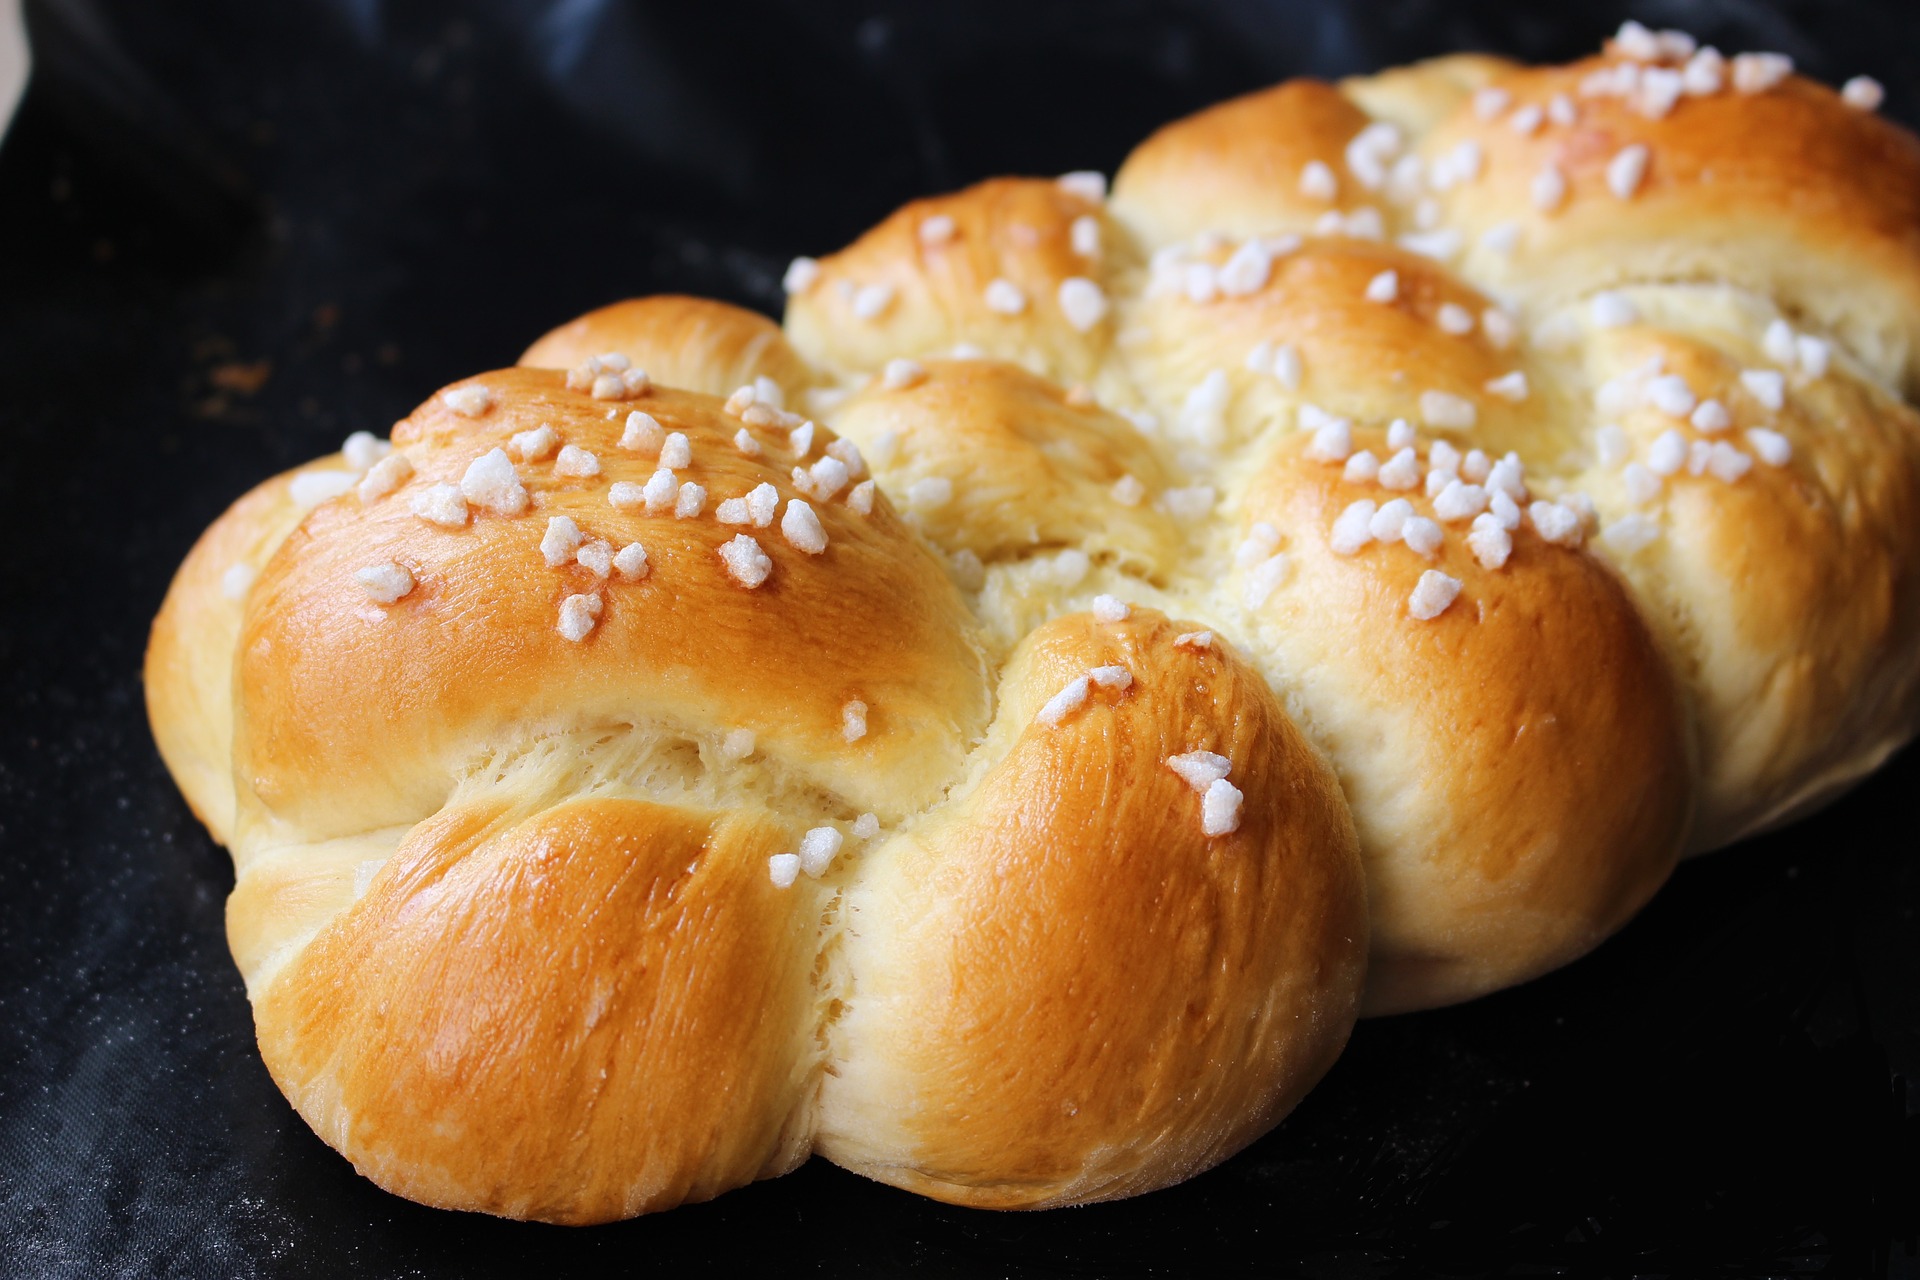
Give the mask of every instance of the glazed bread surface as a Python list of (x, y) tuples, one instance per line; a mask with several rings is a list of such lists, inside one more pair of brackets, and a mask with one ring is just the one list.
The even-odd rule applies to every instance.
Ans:
[(1569, 963), (1625, 924), (1682, 858), (1790, 820), (1837, 796), (1909, 739), (1920, 711), (1920, 368), (1920, 142), (1875, 114), (1871, 84), (1827, 90), (1764, 54), (1731, 58), (1629, 23), (1600, 57), (1553, 69), (1462, 55), (1332, 85), (1298, 80), (1211, 108), (1148, 137), (1114, 177), (1002, 178), (905, 206), (837, 254), (792, 264), (784, 326), (727, 304), (671, 295), (618, 302), (551, 331), (507, 369), (445, 387), (395, 428), (246, 494), (192, 548), (153, 626), (146, 680), (156, 742), (192, 807), (236, 861), (227, 924), (269, 1070), (312, 1127), (380, 1185), (425, 1203), (556, 1222), (602, 1222), (705, 1198), (821, 1154), (869, 1177), (960, 1204), (1033, 1208), (1129, 1196), (1192, 1177), (1275, 1125), (1331, 1066), (1356, 1018), (1464, 1001)]
[[(1032, 1206), (1107, 1198), (1174, 1182), (1238, 1149), (1288, 1110), (1333, 1061), (1357, 1012), (1366, 954), (1365, 892), (1350, 818), (1331, 772), (1294, 729), (1263, 680), (1232, 653), (1143, 608), (1111, 621), (1074, 613), (1041, 630), (1010, 663), (996, 663), (948, 566), (881, 493), (813, 500), (826, 547), (809, 551), (776, 527), (723, 523), (716, 505), (767, 485), (790, 490), (794, 446), (784, 430), (760, 430), (754, 455), (735, 443), (743, 422), (712, 396), (653, 387), (613, 412), (555, 371), (515, 368), (448, 388), (393, 432), (408, 480), (371, 500), (349, 491), (289, 521), (298, 476), (275, 478), (233, 508), (191, 554), (156, 628), (149, 673), (160, 740), (197, 809), (222, 816), (238, 874), (227, 920), (269, 1070), (313, 1128), (381, 1185), (424, 1203), (562, 1222), (617, 1220), (789, 1170), (815, 1148), (879, 1178), (973, 1204)], [(569, 475), (557, 448), (518, 468), (525, 507), (508, 515), (474, 501), (454, 525), (417, 515), (414, 498), (458, 485), (476, 461), (544, 429), (597, 459), (594, 475)], [(614, 486), (649, 481), (678, 437), (716, 510), (688, 516), (630, 506)], [(1224, 830), (1203, 830), (1204, 798), (1166, 762), (1199, 751), (1224, 756), (1246, 805)], [(741, 528), (757, 536), (770, 570), (749, 588), (719, 553)], [(411, 585), (396, 600), (375, 602), (354, 575), (367, 565), (404, 567)], [(823, 836), (846, 851), (781, 884), (771, 867)], [(240, 608), (218, 590), (214, 565), (237, 552), (256, 573)], [(1038, 711), (1091, 670), (1108, 673), (1068, 719)], [(596, 570), (593, 545), (646, 548), (645, 573)], [(587, 635), (571, 639), (555, 621), (590, 592), (601, 598)], [(227, 774), (198, 765), (221, 745), (206, 719), (237, 723)], [(662, 435), (654, 457), (621, 444), (636, 410)], [(230, 653), (226, 670), (178, 660), (198, 639)], [(556, 565), (545, 552), (565, 520), (577, 531)], [(818, 428), (809, 452), (833, 458), (834, 436)]]

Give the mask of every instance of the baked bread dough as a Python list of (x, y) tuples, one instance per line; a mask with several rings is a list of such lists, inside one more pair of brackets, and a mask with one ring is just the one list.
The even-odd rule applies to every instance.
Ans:
[(189, 553), (153, 626), (146, 677), (155, 740), (191, 806), (236, 860), (227, 924), (269, 1070), (313, 1129), (383, 1187), (429, 1204), (560, 1222), (602, 1222), (698, 1200), (822, 1155), (871, 1177), (959, 1204), (1032, 1208), (1128, 1196), (1193, 1176), (1273, 1126), (1333, 1063), (1357, 1015), (1431, 1007), (1518, 983), (1589, 951), (1650, 898), (1677, 860), (1808, 812), (1905, 742), (1916, 720), (1916, 338), (1920, 338), (1920, 144), (1846, 94), (1628, 24), (1602, 57), (1554, 69), (1459, 56), (1335, 85), (1300, 80), (1207, 110), (1149, 137), (1115, 178), (1001, 179), (906, 206), (838, 255), (794, 263), (785, 327), (717, 301), (657, 296), (610, 305), (541, 338), (520, 364), (445, 387), (380, 441), (368, 436), (242, 497)]
[[(266, 483), (217, 522), (190, 556), (156, 623), (147, 669), (156, 734), (192, 804), (236, 856), (228, 925), (269, 1070), (310, 1125), (379, 1184), (426, 1203), (571, 1223), (629, 1217), (790, 1169), (815, 1148), (873, 1176), (965, 1203), (1038, 1206), (1131, 1194), (1210, 1166), (1264, 1131), (1329, 1067), (1356, 1016), (1366, 953), (1365, 892), (1350, 815), (1330, 771), (1243, 658), (1146, 607), (1063, 612), (996, 656), (945, 562), (878, 491), (860, 511), (846, 487), (806, 504), (826, 545), (814, 553), (775, 516), (719, 510), (764, 486), (791, 495), (793, 463), (837, 456), (825, 427), (798, 453), (788, 427), (745, 424), (715, 396), (658, 387), (609, 405), (550, 371), (516, 368), (449, 387), (394, 430), (407, 480), (365, 500), (353, 489), (301, 513), (317, 476), (366, 483), (345, 458)], [(1224, 756), (1243, 804), (1229, 830), (1208, 834), (1204, 797), (1166, 762), (1201, 751)], [(679, 516), (684, 489), (649, 514), (644, 489), (678, 447), (702, 510)], [(720, 553), (735, 538), (754, 537), (769, 572), (749, 587)], [(507, 496), (473, 475), (495, 448), (506, 458)], [(221, 589), (228, 562), (259, 569), (236, 600)], [(1040, 714), (1064, 686), (1088, 691), (1068, 715)], [(643, 414), (660, 443), (630, 448), (629, 414)]]

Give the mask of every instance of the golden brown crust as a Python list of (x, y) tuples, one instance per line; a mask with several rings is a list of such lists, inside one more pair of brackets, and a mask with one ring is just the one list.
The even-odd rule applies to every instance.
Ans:
[[(1465, 999), (1557, 967), (1587, 951), (1625, 922), (1666, 879), (1686, 833), (1692, 788), (1682, 705), (1664, 661), (1627, 591), (1602, 565), (1579, 551), (1547, 544), (1528, 528), (1514, 530), (1512, 557), (1497, 571), (1485, 570), (1457, 536), (1430, 559), (1403, 544), (1372, 544), (1349, 556), (1334, 553), (1325, 532), (1351, 501), (1409, 497), (1419, 515), (1433, 514), (1425, 498), (1342, 481), (1340, 467), (1307, 460), (1297, 436), (1283, 443), (1250, 485), (1242, 517), (1287, 529), (1293, 579), (1259, 611), (1256, 647), (1278, 666), (1314, 739), (1329, 752), (1353, 810), (1368, 874), (1375, 938), (1366, 1009), (1381, 1014)], [(1430, 621), (1410, 619), (1408, 599), (1427, 570), (1439, 570), (1464, 584), (1454, 605)], [(1355, 444), (1386, 453), (1383, 438), (1365, 432)]]
[[(767, 540), (774, 574), (752, 593), (718, 570), (713, 522), (636, 514), (606, 504), (610, 487), (657, 465), (619, 447), (622, 411), (636, 405), (690, 440), (693, 475), (726, 494), (775, 477), (776, 428), (758, 460), (733, 447), (737, 419), (705, 396), (659, 390), (610, 408), (537, 369), (474, 378), (437, 396), (394, 432), (412, 475), (387, 495), (343, 494), (300, 517), (280, 479), (229, 512), (208, 545), (257, 541), (264, 511), (289, 526), (220, 644), (237, 662), (241, 807), (228, 935), (254, 1001), (263, 1055), (308, 1122), (376, 1182), (425, 1203), (554, 1221), (593, 1222), (659, 1209), (791, 1168), (815, 1144), (814, 1092), (830, 1026), (865, 967), (857, 943), (821, 933), (846, 886), (861, 883), (858, 857), (780, 890), (768, 858), (797, 848), (807, 826), (842, 828), (861, 807), (922, 833), (953, 826), (946, 857), (969, 857), (971, 824), (990, 823), (1004, 841), (1045, 813), (1048, 796), (994, 791), (1027, 767), (1003, 742), (962, 758), (986, 727), (984, 671), (952, 582), (880, 496), (869, 513), (820, 502), (830, 546), (818, 557)], [(1158, 1080), (1136, 1114), (1073, 1125), (1080, 1169), (1044, 1196), (1060, 1203), (1163, 1185), (1225, 1156), (1279, 1118), (1332, 1061), (1357, 1007), (1365, 952), (1364, 891), (1338, 789), (1257, 679), (1223, 652), (1174, 647), (1175, 628), (1143, 614), (1123, 628), (1079, 627), (1015, 669), (1000, 714), (1029, 720), (1062, 662), (1116, 658), (1138, 671), (1142, 726), (1124, 755), (1155, 815), (1138, 856), (1192, 862), (1177, 890), (1145, 878), (1139, 912), (1114, 914), (1104, 948), (1142, 956), (1174, 898), (1194, 931), (1216, 919), (1234, 962), (1196, 951), (1187, 959), (1214, 983), (1217, 1033), (1190, 1043), (1165, 1031), (1191, 1017), (1192, 991), (1158, 960), (1160, 1001), (1143, 1003), (1132, 979), (1056, 993), (1050, 1008), (1121, 1019), (1147, 1047), (1134, 1065)], [(1127, 427), (1004, 365), (938, 372), (1002, 444), (1049, 414), (1097, 441)], [(516, 466), (529, 500), (517, 515), (474, 506), (460, 528), (441, 528), (414, 512), (412, 495), (458, 479), (472, 460), (537, 424), (554, 430), (545, 456)], [(598, 624), (579, 642), (555, 631), (557, 602), (597, 584), (582, 564), (547, 565), (538, 536), (557, 513), (611, 542), (642, 540), (653, 564), (640, 582), (605, 582)], [(1200, 832), (1200, 799), (1163, 766), (1166, 754), (1217, 747), (1253, 798), (1242, 833), (1211, 840)], [(965, 1150), (931, 1153), (952, 1196), (1011, 1205), (1006, 1158), (982, 1129)], [(1054, 737), (1078, 789), (1111, 785), (1114, 744), (1078, 726)], [(392, 604), (370, 602), (353, 569), (390, 561), (409, 567), (413, 588)], [(212, 579), (197, 567), (164, 617), (204, 616)], [(948, 786), (990, 765), (1001, 783), (967, 784), (964, 818), (942, 818)], [(556, 475), (558, 441), (596, 454), (597, 475)], [(1102, 891), (1082, 860), (1060, 892), (1087, 904)], [(748, 758), (726, 763), (721, 730), (753, 729)], [(155, 665), (157, 707), (181, 703), (172, 666)], [(867, 700), (865, 735), (843, 733), (848, 694)], [(491, 400), (477, 415), (449, 404), (483, 386)], [(1168, 1112), (1196, 1079), (1213, 1101)], [(648, 586), (673, 590), (679, 608), (649, 608)], [(841, 1123), (884, 1128), (841, 1105)], [(989, 883), (977, 911), (1001, 914)]]
[[(502, 800), (453, 807), (414, 829), (353, 905), (337, 915), (255, 1000), (260, 1047), (274, 1078), (317, 1131), (379, 1185), (426, 1204), (574, 1224), (614, 1220), (698, 1199), (796, 1166), (807, 1153), (806, 1109), (815, 1054), (809, 990), (819, 899), (806, 885), (784, 893), (768, 881), (765, 861), (792, 838), (767, 816), (701, 814), (631, 798), (587, 798), (529, 814)], [(234, 913), (257, 909), (247, 893), (235, 894)]]
[(1520, 66), (1506, 58), (1486, 54), (1466, 53), (1438, 57), (1364, 76), (1347, 78), (1339, 83), (1339, 90), (1372, 118), (1389, 121), (1417, 137), (1460, 109), (1477, 89), (1505, 80)]
[[(846, 904), (846, 962), (853, 976), (822, 1097), (821, 1151), (858, 1172), (944, 1200), (987, 1207), (1035, 1207), (1116, 1198), (1174, 1183), (1236, 1151), (1290, 1109), (1336, 1057), (1350, 1025), (1365, 961), (1364, 891), (1348, 818), (1331, 775), (1290, 724), (1260, 677), (1220, 645), (1201, 651), (1173, 644), (1190, 627), (1141, 609), (1119, 624), (1071, 614), (1036, 631), (1008, 666), (1000, 713), (983, 753), (989, 762), (966, 793), (880, 848)], [(1196, 749), (1227, 755), (1246, 801), (1238, 831), (1210, 839), (1200, 829), (1201, 798), (1163, 762)], [(1094, 666), (1122, 664), (1134, 677), (1125, 691), (1097, 690), (1080, 711), (1051, 728), (1034, 717), (1053, 692)]]
[[(1066, 384), (1093, 378), (1111, 339), (1111, 322), (1103, 318), (1082, 329), (1069, 321), (1060, 296), (1063, 283), (1078, 278), (1104, 290), (1112, 261), (1124, 248), (1103, 224), (1091, 255), (1076, 247), (1073, 226), (1082, 217), (1104, 224), (1100, 206), (1050, 181), (997, 178), (955, 194), (910, 202), (840, 253), (820, 260), (817, 278), (789, 297), (786, 327), (796, 347), (819, 365), (846, 371), (877, 371), (892, 357), (948, 356), (959, 344), (972, 344), (985, 355), (1025, 365)], [(996, 308), (988, 293), (997, 281), (1013, 287), (1003, 310)], [(924, 229), (932, 219), (946, 219), (951, 229), (938, 239)], [(865, 316), (861, 296), (866, 290), (875, 312)]]
[[(957, 772), (965, 743), (987, 720), (985, 672), (961, 601), (945, 574), (883, 500), (862, 516), (838, 500), (813, 504), (830, 542), (818, 557), (791, 546), (777, 530), (614, 508), (612, 483), (646, 484), (658, 459), (619, 447), (623, 424), (549, 370), (506, 370), (461, 384), (490, 387), (501, 403), (477, 419), (456, 414), (437, 396), (395, 431), (415, 473), (406, 486), (366, 508), (351, 494), (317, 508), (270, 560), (248, 600), (237, 677), (243, 725), (235, 754), (259, 819), (318, 839), (424, 817), (442, 801), (461, 767), (521, 725), (622, 726), (641, 713), (665, 723), (755, 732), (760, 751), (859, 807), (888, 814), (926, 804)], [(475, 507), (466, 527), (443, 529), (413, 514), (411, 496), (435, 484), (458, 482), (472, 460), (542, 424), (598, 457), (601, 473), (588, 479), (557, 476), (553, 459), (518, 467), (531, 505), (511, 518)], [(789, 496), (791, 455), (770, 431), (761, 457), (744, 456), (731, 441), (741, 423), (710, 397), (664, 390), (613, 409), (616, 417), (643, 405), (665, 431), (685, 433), (694, 459), (681, 478), (707, 487), (709, 508), (767, 483)], [(571, 517), (588, 538), (645, 546), (651, 569), (641, 581), (606, 581), (603, 613), (584, 642), (569, 641), (556, 626), (566, 597), (596, 590), (596, 575), (578, 562), (548, 568), (539, 549), (551, 517)], [(728, 575), (718, 548), (744, 531), (774, 563), (766, 584), (750, 591)], [(389, 561), (409, 567), (415, 587), (392, 606), (373, 605), (353, 579), (357, 569)], [(870, 732), (855, 744), (843, 740), (843, 706), (856, 699), (868, 704)]]
[[(1733, 486), (1683, 469), (1666, 481), (1657, 504), (1670, 535), (1621, 561), (1690, 689), (1704, 765), (1694, 851), (1716, 848), (1817, 805), (1872, 768), (1908, 737), (1920, 711), (1920, 547), (1920, 417), (1882, 391), (1839, 375), (1795, 387), (1781, 412), (1768, 411), (1738, 380), (1743, 365), (1761, 358), (1730, 335), (1710, 344), (1652, 324), (1595, 335), (1588, 356), (1595, 379), (1623, 376), (1655, 359), (1705, 397), (1730, 406), (1735, 440), (1748, 423), (1764, 422), (1789, 442), (1793, 456), (1785, 466), (1756, 465)], [(1641, 457), (1676, 421), (1648, 405), (1617, 419), (1631, 446)], [(1610, 514), (1636, 511), (1617, 473), (1599, 467), (1579, 478)], [(1682, 293), (1670, 305), (1684, 315), (1694, 303)], [(1715, 437), (1687, 429), (1692, 440)]]
[[(1487, 120), (1464, 108), (1421, 143), (1430, 157), (1470, 140), (1485, 151), (1485, 176), (1444, 193), (1448, 219), (1465, 231), (1469, 246), (1498, 224), (1520, 229), (1510, 254), (1475, 248), (1467, 258), (1470, 273), (1547, 306), (1620, 283), (1705, 280), (1738, 286), (1774, 298), (1786, 309), (1842, 336), (1881, 376), (1913, 390), (1920, 339), (1920, 140), (1878, 115), (1846, 108), (1831, 89), (1795, 77), (1764, 93), (1688, 97), (1662, 119), (1652, 119), (1618, 96), (1578, 96), (1578, 123), (1524, 135), (1509, 126), (1510, 115)], [(1544, 105), (1556, 94), (1579, 95), (1583, 80), (1610, 61), (1591, 58), (1565, 67), (1519, 70), (1499, 81), (1517, 108)], [(1629, 200), (1617, 198), (1608, 187), (1607, 168), (1623, 148), (1648, 147), (1646, 172)], [(1551, 211), (1537, 207), (1529, 188), (1548, 165), (1564, 175), (1568, 195)]]
[(555, 328), (530, 346), (517, 363), (523, 367), (570, 369), (607, 352), (622, 354), (663, 386), (723, 396), (759, 377), (769, 378), (790, 396), (817, 380), (776, 324), (755, 312), (720, 302), (681, 295), (655, 295), (605, 306)]
[[(897, 390), (875, 382), (839, 408), (832, 418), (837, 430), (860, 445), (885, 491), (902, 497), (910, 517), (938, 546), (972, 551), (987, 563), (1044, 548), (1078, 545), (1090, 554), (1111, 555), (1148, 573), (1163, 570), (1179, 539), (1171, 520), (1150, 501), (1170, 485), (1166, 471), (1154, 450), (1127, 421), (1091, 402), (1075, 404), (1059, 386), (1008, 364), (983, 361), (929, 361), (923, 379)], [(952, 496), (916, 501), (916, 482), (945, 481)], [(1140, 495), (1114, 489), (1130, 476), (1140, 487)]]
[[(1590, 89), (1591, 72), (1672, 88), (1677, 62), (1622, 71), (1623, 45), (1602, 62), (1536, 72), (1469, 55), (1343, 83), (1283, 85), (1163, 128), (1126, 162), (1109, 212), (1081, 181), (999, 180), (904, 208), (842, 253), (794, 268), (787, 333), (740, 309), (674, 296), (618, 303), (543, 337), (519, 367), (451, 387), (398, 427), (399, 484), (312, 504), (324, 482), (271, 480), (216, 521), (175, 578), (148, 651), (149, 708), (166, 762), (237, 863), (227, 925), (273, 1073), (315, 1128), (382, 1184), (425, 1202), (561, 1221), (599, 1221), (708, 1196), (821, 1151), (879, 1179), (962, 1203), (1011, 1207), (1084, 1202), (1163, 1186), (1219, 1160), (1281, 1117), (1332, 1061), (1356, 1013), (1430, 1007), (1520, 981), (1592, 948), (1655, 891), (1675, 859), (1803, 813), (1875, 767), (1920, 719), (1920, 420), (1893, 389), (1914, 384), (1920, 325), (1920, 142), (1801, 80), (1656, 104)], [(458, 505), (444, 525), (415, 514), (414, 500), (541, 426), (514, 469), (525, 509)], [(705, 486), (684, 516), (638, 502), (661, 445), (621, 446), (634, 409), (690, 446), (673, 479)], [(1203, 829), (1204, 802), (1165, 760), (1199, 748), (1229, 757), (1241, 823)], [(742, 527), (739, 498), (758, 484), (818, 514)], [(736, 532), (756, 538), (770, 577), (748, 587), (718, 554)], [(1332, 526), (1360, 498), (1409, 503), (1359, 537)], [(602, 559), (543, 551), (553, 517), (575, 520)], [(647, 572), (610, 574), (604, 553), (643, 544)], [(652, 391), (595, 361), (611, 351), (649, 370)], [(1108, 662), (1080, 704), (1046, 700)]]
[[(1217, 105), (1159, 129), (1132, 151), (1114, 179), (1113, 213), (1150, 249), (1212, 231), (1233, 237), (1308, 231), (1327, 209), (1349, 209), (1370, 199), (1344, 171), (1343, 153), (1348, 142), (1368, 124), (1368, 116), (1338, 90), (1317, 80), (1297, 79)], [(1334, 172), (1337, 191), (1331, 200), (1310, 195), (1300, 189), (1303, 168), (1316, 160)]]
[[(1137, 383), (1158, 403), (1178, 403), (1215, 368), (1224, 372), (1235, 387), (1227, 416), (1230, 437), (1244, 440), (1281, 421), (1302, 402), (1361, 421), (1386, 422), (1398, 417), (1422, 424), (1421, 395), (1435, 390), (1473, 402), (1477, 411), (1473, 430), (1448, 433), (1498, 452), (1537, 430), (1538, 403), (1522, 407), (1485, 392), (1487, 382), (1527, 366), (1524, 353), (1493, 344), (1479, 319), (1495, 304), (1424, 257), (1386, 245), (1343, 238), (1314, 238), (1274, 262), (1264, 285), (1250, 293), (1197, 303), (1174, 287), (1153, 288), (1129, 312), (1144, 334), (1129, 352)], [(1299, 388), (1291, 390), (1269, 372), (1247, 368), (1247, 355), (1261, 345), (1293, 348), (1301, 369)], [(1446, 333), (1437, 324), (1439, 310), (1448, 304), (1462, 309), (1477, 322), (1464, 336)], [(1387, 271), (1395, 274), (1395, 298), (1383, 304), (1366, 296), (1371, 281)], [(1232, 245), (1191, 258), (1216, 265), (1231, 257)], [(1169, 430), (1182, 430), (1178, 417)]]
[(144, 664), (149, 722), (163, 759), (192, 808), (217, 841), (230, 845), (235, 805), (233, 769), (233, 663), (245, 599), (261, 567), (307, 511), (289, 492), (294, 478), (311, 470), (347, 470), (338, 457), (279, 475), (241, 497), (201, 535), (178, 570), (153, 625)]

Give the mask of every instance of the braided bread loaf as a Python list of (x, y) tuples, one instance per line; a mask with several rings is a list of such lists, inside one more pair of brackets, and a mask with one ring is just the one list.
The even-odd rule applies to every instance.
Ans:
[(1807, 812), (1874, 767), (1913, 731), (1920, 664), (1915, 389), (1920, 383), (1920, 143), (1874, 115), (1865, 85), (1836, 96), (1763, 55), (1732, 59), (1629, 24), (1601, 59), (1545, 70), (1462, 56), (1334, 86), (1298, 81), (1205, 111), (1146, 140), (1115, 179), (1001, 180), (907, 206), (833, 258), (793, 264), (786, 329), (719, 302), (664, 296), (614, 305), (546, 335), (520, 363), (444, 389), (393, 430), (243, 496), (195, 545), (155, 622), (146, 671), (155, 738), (189, 801), (237, 864), (228, 925), (269, 1069), (310, 1125), (380, 1185), (426, 1203), (563, 1222), (606, 1221), (706, 1197), (821, 1154), (872, 1177), (957, 1203), (1034, 1207), (1132, 1195), (1205, 1170), (1277, 1122), (1333, 1062), (1357, 1014), (1431, 1007), (1522, 981), (1588, 951), (1648, 900), (1677, 859)]

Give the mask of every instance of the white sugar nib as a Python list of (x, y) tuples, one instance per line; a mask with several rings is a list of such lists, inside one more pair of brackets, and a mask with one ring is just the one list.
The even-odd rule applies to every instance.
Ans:
[(1204, 794), (1213, 783), (1227, 777), (1232, 764), (1226, 756), (1203, 750), (1197, 750), (1169, 757), (1165, 762), (1167, 767), (1186, 782), (1196, 792)]
[(1224, 777), (1211, 782), (1204, 793), (1202, 807), (1202, 829), (1204, 834), (1211, 837), (1229, 834), (1237, 830), (1240, 824), (1244, 794)]

